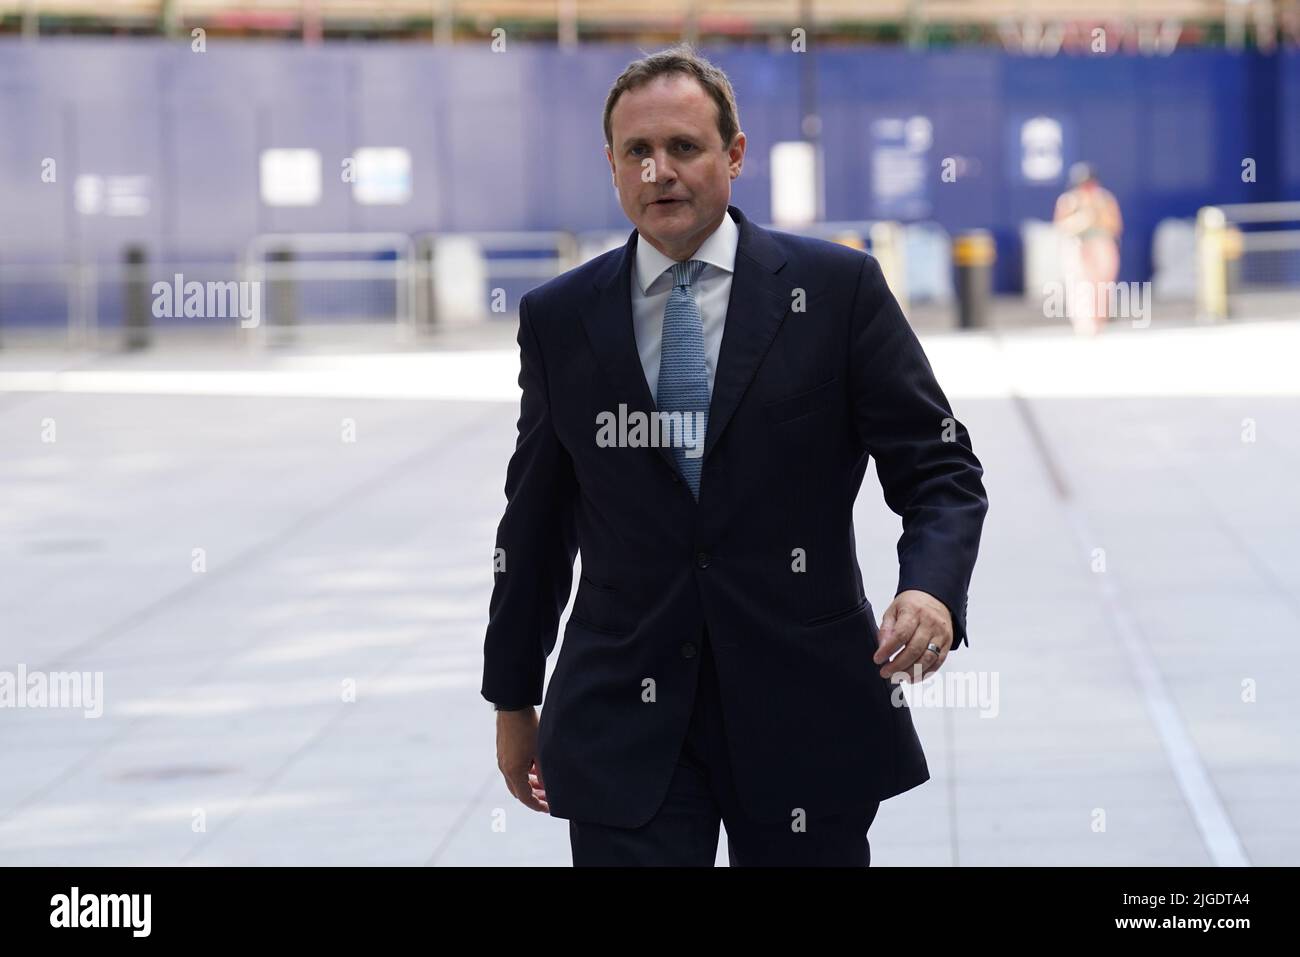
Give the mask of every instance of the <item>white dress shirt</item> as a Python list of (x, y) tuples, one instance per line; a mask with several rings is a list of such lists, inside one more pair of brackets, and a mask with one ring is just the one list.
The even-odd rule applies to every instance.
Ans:
[[(728, 211), (719, 226), (704, 242), (691, 258), (707, 263), (691, 288), (701, 312), (709, 394), (712, 394), (729, 301), (740, 231)], [(663, 318), (672, 285), (671, 268), (675, 263), (639, 235), (636, 247), (635, 276), (631, 291), (631, 303), (635, 338), (640, 360), (651, 395), (657, 401)]]

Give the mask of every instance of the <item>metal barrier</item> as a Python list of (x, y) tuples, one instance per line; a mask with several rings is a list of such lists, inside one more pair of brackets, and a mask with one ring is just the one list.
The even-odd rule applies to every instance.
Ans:
[(1250, 291), (1270, 292), (1300, 290), (1300, 228), (1252, 230), (1244, 227), (1283, 223), (1300, 224), (1300, 202), (1274, 202), (1253, 204), (1230, 204), (1200, 208), (1196, 222), (1196, 258), (1197, 268), (1196, 299), (1198, 320), (1205, 322), (1223, 321), (1231, 314), (1233, 296)]
[[(98, 349), (109, 345), (108, 335), (121, 336), (118, 345), (140, 347), (146, 345), (156, 302), (173, 298), (153, 291), (158, 282), (170, 287), (179, 279), (216, 281), (223, 285), (241, 278), (237, 265), (228, 260), (151, 261), (127, 258), (133, 247), (127, 247), (121, 260), (109, 262), (57, 263), (24, 263), (0, 262), (0, 335), (17, 332), (29, 337), (45, 325), (15, 314), (14, 302), (35, 299), (46, 310), (41, 314), (49, 317), (51, 306), (65, 315), (64, 343), (71, 348)], [(105, 327), (104, 316), (120, 313), (121, 326)], [(137, 321), (142, 313), (150, 318), (143, 326)], [(233, 321), (229, 327), (233, 336), (238, 329)], [(181, 325), (187, 317), (178, 313), (176, 317)], [(29, 295), (44, 290), (44, 295)]]
[[(11, 288), (28, 286), (57, 286), (63, 289), (66, 302), (66, 345), (76, 348), (94, 348), (97, 344), (99, 265), (94, 263), (75, 264), (61, 263), (13, 263), (0, 261), (0, 301)], [(5, 314), (7, 310), (0, 304), (0, 326), (7, 329), (19, 324), (11, 321)]]
[[(450, 233), (425, 232), (414, 236), (422, 271), (418, 296), (422, 329), (481, 321), (491, 312), (513, 313), (504, 283), (531, 286), (559, 275), (582, 262), (578, 237), (569, 231), (470, 231)], [(516, 288), (515, 303), (528, 290)]]
[[(405, 233), (273, 233), (255, 236), (245, 251), (242, 272), (247, 280), (258, 284), (271, 283), (264, 296), (267, 322), (260, 322), (246, 331), (256, 342), (285, 341), (291, 337), (289, 330), (300, 323), (298, 285), (311, 281), (391, 281), (394, 286), (394, 315), (398, 341), (411, 342), (418, 333), (415, 308), (419, 272), (414, 239)], [(305, 259), (301, 256), (341, 255), (366, 259)], [(373, 255), (391, 253), (394, 259), (376, 260)], [(374, 319), (362, 313), (349, 317), (356, 319)]]
[[(76, 264), (19, 264), (0, 262), (0, 302), (12, 287), (43, 284), (61, 287), (66, 301), (68, 345), (95, 349), (102, 344), (101, 312), (105, 295), (122, 304), (124, 345), (147, 347), (158, 315), (181, 326), (191, 319), (233, 319), (229, 326), (237, 340), (253, 346), (291, 342), (313, 317), (310, 284), (344, 282), (392, 284), (392, 309), (332, 309), (335, 325), (354, 320), (373, 325), (373, 319), (392, 317), (398, 341), (407, 343), (438, 327), (486, 320), (492, 312), (513, 313), (523, 292), (601, 252), (622, 245), (630, 230), (575, 233), (564, 231), (487, 231), (448, 233), (267, 233), (252, 238), (239, 261), (147, 261), (141, 249), (125, 250), (131, 261)], [(872, 250), (900, 304), (907, 308), (906, 232), (899, 223), (873, 221), (819, 223), (790, 231)], [(257, 298), (257, 316), (253, 322), (237, 321), (225, 311), (181, 311), (182, 287), (194, 280), (209, 288), (237, 284)], [(505, 296), (508, 283), (518, 284), (518, 295)], [(47, 305), (61, 296), (45, 296)], [(154, 291), (161, 282), (169, 291)], [(161, 300), (168, 311), (157, 312)]]
[(493, 259), (492, 265), (498, 278), (531, 278), (548, 279), (560, 274), (578, 264), (578, 237), (570, 231), (459, 231), (446, 233), (430, 232), (418, 233), (413, 238), (417, 244), (431, 243), (435, 254), (437, 241), (447, 239), (468, 240), (487, 250), (503, 253), (554, 250), (553, 257), (540, 258), (531, 256), (499, 256)]

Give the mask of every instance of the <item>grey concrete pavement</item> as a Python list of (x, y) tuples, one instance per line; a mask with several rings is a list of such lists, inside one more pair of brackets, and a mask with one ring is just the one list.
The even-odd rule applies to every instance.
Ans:
[[(515, 421), (513, 347), (496, 329), (492, 339), (434, 353), (323, 355), (161, 350), (136, 356), (0, 351), (0, 670), (103, 672), (103, 716), (92, 719), (71, 708), (0, 708), (0, 864), (323, 864), (568, 865), (568, 826), (515, 803), (495, 770), (493, 714), (478, 693), (494, 534)], [(1299, 378), (1288, 374), (1300, 345), (1295, 323), (1258, 323), (1222, 329), (1121, 330), (1090, 343), (1057, 330), (926, 336), (926, 350), (983, 463), (991, 506), (969, 603), (970, 646), (951, 654), (943, 672), (996, 688), (996, 715), (952, 705), (913, 708), (933, 780), (884, 804), (871, 832), (874, 865), (1297, 864), (1300, 828), (1289, 813), (1300, 785), (1299, 704), (1291, 686), (1300, 656)], [(857, 507), (858, 544), (869, 596), (879, 615), (894, 594), (899, 520), (884, 507), (872, 468)]]

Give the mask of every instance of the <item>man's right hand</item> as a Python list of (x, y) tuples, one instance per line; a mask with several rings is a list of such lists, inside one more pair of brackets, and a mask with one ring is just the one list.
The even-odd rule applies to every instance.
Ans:
[(536, 750), (538, 715), (534, 705), (521, 710), (497, 712), (497, 744), (498, 766), (504, 777), (509, 790), (523, 805), (540, 812), (549, 813), (540, 764), (537, 760)]

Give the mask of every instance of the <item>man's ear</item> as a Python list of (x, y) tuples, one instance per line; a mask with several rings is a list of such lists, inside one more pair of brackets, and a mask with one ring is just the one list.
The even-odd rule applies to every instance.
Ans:
[(741, 173), (747, 141), (744, 133), (738, 131), (728, 152), (729, 156), (730, 174), (732, 180), (736, 179)]
[(613, 186), (617, 191), (617, 176), (612, 151), (607, 144), (604, 149), (606, 158), (611, 170), (611, 178)]

